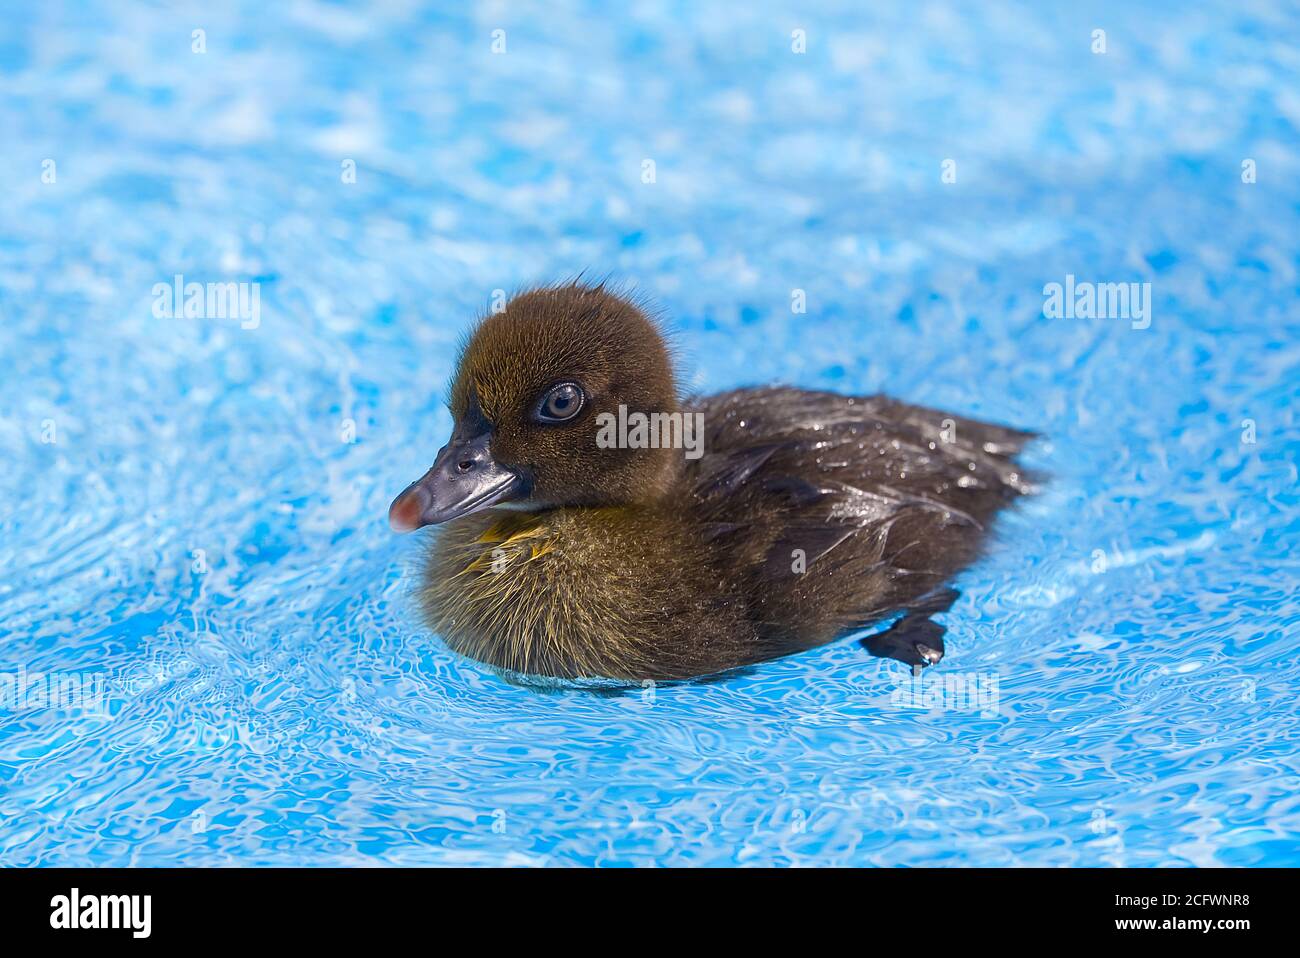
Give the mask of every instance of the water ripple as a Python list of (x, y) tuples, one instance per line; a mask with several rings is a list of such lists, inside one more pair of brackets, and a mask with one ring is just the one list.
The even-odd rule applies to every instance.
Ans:
[[(205, 12), (208, 53), (191, 54), (189, 14), (94, 5), (74, 15), (39, 3), (12, 13), (14, 43), (0, 50), (7, 187), (0, 201), (0, 675), (70, 678), (103, 695), (0, 707), (0, 864), (1037, 865), (1300, 865), (1298, 509), (1297, 114), (1289, 94), (1298, 26), (1266, 5), (1214, 3), (1162, 16), (1158, 40), (1140, 3), (1102, 5), (1113, 46), (1103, 59), (1087, 52), (1093, 12), (993, 4), (978, 18), (932, 3), (924, 31), (902, 3), (808, 15), (809, 53), (787, 54), (790, 25), (760, 3), (715, 21), (707, 9), (643, 6), (627, 21), (575, 3), (533, 14), (489, 6), (466, 16), (382, 4), (358, 14), (240, 4)], [(1001, 520), (987, 558), (960, 577), (944, 662), (914, 687), (902, 666), (871, 659), (851, 640), (714, 682), (641, 689), (526, 687), (453, 656), (415, 620), (409, 593), (420, 544), (391, 537), (383, 518), (391, 495), (424, 469), (451, 426), (440, 399), (462, 329), (497, 290), (586, 268), (632, 280), (675, 318), (692, 389), (777, 380), (853, 392), (877, 391), (1043, 431), (1030, 463), (1053, 477), (1041, 494)], [(1154, 325), (1043, 319), (1042, 286), (1065, 277), (1153, 283)], [(261, 323), (155, 318), (151, 289), (175, 276), (260, 283)], [(508, 31), (509, 55), (489, 53), (498, 18)], [(807, 292), (808, 313), (791, 318), (791, 289)], [(942, 158), (957, 159), (957, 184), (940, 182)], [(1260, 164), (1257, 184), (1239, 181), (1246, 156)], [(57, 183), (40, 182), (41, 158), (57, 161)], [(646, 157), (657, 160), (657, 183), (640, 182)]]

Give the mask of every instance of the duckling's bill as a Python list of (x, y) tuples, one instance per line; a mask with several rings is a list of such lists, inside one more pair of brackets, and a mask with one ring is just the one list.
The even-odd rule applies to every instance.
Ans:
[(492, 430), (478, 413), (457, 424), (449, 443), (440, 451), (433, 465), (424, 476), (406, 488), (391, 504), (389, 512), (390, 527), (397, 532), (410, 532), (427, 525), (445, 522), (527, 495), (528, 483), (522, 472), (504, 466), (494, 458), (492, 450)]

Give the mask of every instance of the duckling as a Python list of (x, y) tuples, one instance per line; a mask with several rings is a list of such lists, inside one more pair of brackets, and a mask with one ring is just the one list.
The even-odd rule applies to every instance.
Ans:
[[(1014, 458), (1033, 434), (904, 403), (881, 395), (854, 396), (784, 387), (744, 388), (696, 399), (680, 397), (664, 336), (643, 307), (613, 290), (576, 282), (525, 291), (479, 323), (464, 346), (449, 394), (455, 429), (426, 474), (403, 491), (390, 506), (390, 525), (398, 533), (438, 524), (416, 594), (425, 619), (454, 651), (508, 672), (565, 679), (677, 680), (710, 675), (815, 647), (873, 623), (899, 616), (894, 626), (863, 641), (869, 651), (919, 667), (943, 657), (943, 631), (929, 616), (945, 610), (958, 594), (943, 584), (978, 556), (994, 514), (1033, 486)], [(640, 411), (661, 427), (610, 442), (614, 422), (628, 423)], [(702, 443), (685, 449), (689, 423), (702, 424)]]

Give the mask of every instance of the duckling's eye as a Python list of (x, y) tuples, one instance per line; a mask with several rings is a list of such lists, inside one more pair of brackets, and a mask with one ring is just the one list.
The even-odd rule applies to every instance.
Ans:
[(573, 419), (581, 409), (585, 400), (583, 390), (574, 383), (564, 383), (553, 387), (542, 397), (536, 412), (536, 418), (543, 423), (559, 423)]

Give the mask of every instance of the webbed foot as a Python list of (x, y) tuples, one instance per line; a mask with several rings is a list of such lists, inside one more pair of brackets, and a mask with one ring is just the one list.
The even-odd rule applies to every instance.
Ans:
[(933, 621), (929, 616), (947, 611), (961, 594), (955, 589), (943, 588), (921, 597), (910, 605), (907, 612), (887, 629), (862, 639), (860, 643), (871, 655), (896, 660), (908, 665), (925, 667), (938, 663), (945, 654), (944, 636), (946, 628)]
[(925, 614), (909, 614), (898, 620), (886, 630), (864, 638), (860, 643), (870, 654), (879, 657), (894, 659), (910, 666), (927, 666), (935, 664), (943, 658), (945, 651), (943, 636), (946, 629), (933, 621)]

